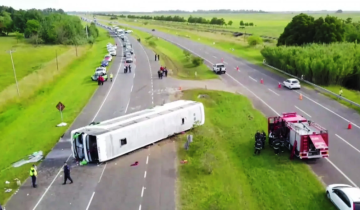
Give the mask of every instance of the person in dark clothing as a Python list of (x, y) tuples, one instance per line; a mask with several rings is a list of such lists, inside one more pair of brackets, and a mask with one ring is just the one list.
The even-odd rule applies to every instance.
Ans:
[(128, 66), (129, 70), (129, 73), (131, 73), (131, 65)]
[(160, 75), (161, 71), (159, 69), (158, 71), (158, 77), (160, 80)]
[(100, 85), (101, 84), (100, 75), (98, 78), (98, 85)]
[(257, 131), (255, 135), (255, 141), (259, 139), (261, 139), (261, 135), (259, 131)]
[(275, 154), (278, 155), (280, 152), (281, 143), (279, 139), (275, 139), (273, 142), (273, 146)]
[(157, 58), (158, 62), (160, 59), (160, 55), (158, 53)]
[(164, 67), (164, 71), (165, 77), (167, 77), (168, 71), (166, 67)]
[(258, 154), (260, 154), (262, 147), (263, 149), (263, 144), (261, 140), (262, 139), (257, 139), (255, 142), (255, 152), (253, 153)]
[(155, 54), (155, 61), (157, 61), (157, 54)]
[(4, 210), (3, 209), (0, 203), (0, 210)]
[(261, 137), (262, 142), (263, 146), (263, 150), (265, 147), (266, 137), (266, 133), (263, 131), (262, 130)]
[(283, 153), (285, 151), (285, 147), (286, 141), (283, 135), (281, 135), (279, 139), (280, 143), (280, 151)]
[(124, 73), (127, 73), (127, 66), (124, 66)]
[(70, 179), (70, 184), (74, 183), (73, 182), (73, 181), (70, 175), (70, 169), (68, 165), (67, 166), (67, 162), (65, 162), (64, 165), (63, 169), (64, 173), (64, 181), (63, 185), (65, 185), (68, 179), (69, 181)]
[(163, 77), (163, 70), (160, 70), (160, 79), (164, 78)]
[(36, 167), (37, 166), (33, 165), (32, 166), (30, 169), (30, 176), (32, 180), (32, 184), (33, 188), (36, 188), (37, 186), (36, 182), (37, 178), (37, 172)]

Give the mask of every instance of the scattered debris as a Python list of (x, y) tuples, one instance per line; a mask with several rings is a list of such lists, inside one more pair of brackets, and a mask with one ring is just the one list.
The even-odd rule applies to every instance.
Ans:
[(140, 163), (137, 161), (134, 163), (130, 165), (132, 166), (136, 166)]
[(5, 181), (5, 184), (10, 184), (10, 182), (9, 181)]
[(81, 161), (80, 163), (81, 167), (83, 165), (87, 165), (88, 163), (85, 159)]
[(13, 180), (17, 182), (15, 183), (19, 186), (21, 186), (21, 181), (17, 178), (16, 178)]
[(197, 98), (209, 98), (209, 96), (204, 94), (201, 94), (200, 96), (199, 94)]
[(6, 189), (5, 187), (5, 193), (9, 193), (13, 190), (11, 189)]
[(63, 127), (67, 125), (67, 123), (63, 122), (59, 124), (58, 123), (57, 127)]
[(43, 158), (43, 152), (41, 151), (37, 151), (39, 152), (34, 152), (33, 154), (29, 155), (27, 159), (23, 159), (19, 161), (14, 163), (12, 166), (15, 167), (19, 167), (25, 164), (38, 162), (39, 161)]
[(184, 160), (180, 161), (181, 164), (185, 164), (188, 163), (188, 160)]

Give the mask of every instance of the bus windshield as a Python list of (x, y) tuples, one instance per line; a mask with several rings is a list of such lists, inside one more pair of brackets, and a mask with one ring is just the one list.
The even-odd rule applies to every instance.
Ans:
[(83, 135), (80, 133), (75, 133), (73, 137), (74, 153), (76, 159), (80, 160), (84, 159), (84, 152)]

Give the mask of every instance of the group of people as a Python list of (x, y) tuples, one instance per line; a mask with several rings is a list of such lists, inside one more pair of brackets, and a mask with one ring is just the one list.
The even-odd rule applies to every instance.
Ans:
[[(37, 188), (37, 175), (38, 175), (37, 171), (37, 167), (34, 165), (32, 165), (30, 169), (30, 175), (32, 182), (32, 184), (33, 188)], [(70, 168), (67, 164), (67, 162), (64, 162), (63, 168), (64, 176), (64, 180), (63, 185), (65, 185), (68, 179), (70, 181), (70, 185), (71, 183), (72, 185), (73, 181), (70, 175)]]
[(124, 73), (127, 73), (129, 71), (130, 74), (131, 72), (131, 65), (125, 65), (124, 68)]
[(161, 66), (158, 72), (158, 76), (160, 80), (161, 78), (162, 80), (163, 76), (167, 77), (168, 71), (166, 67)]
[[(277, 156), (280, 152), (284, 152), (285, 150), (286, 144), (286, 140), (285, 135), (286, 137), (285, 129), (278, 128), (280, 129), (277, 129), (273, 132), (270, 131), (269, 136), (269, 144), (272, 148), (273, 147), (275, 153)], [(255, 154), (260, 154), (261, 150), (265, 148), (266, 135), (264, 131), (261, 132), (257, 131), (255, 135)]]
[(104, 84), (105, 79), (104, 78), (102, 75), (99, 75), (98, 80), (98, 84), (99, 86)]

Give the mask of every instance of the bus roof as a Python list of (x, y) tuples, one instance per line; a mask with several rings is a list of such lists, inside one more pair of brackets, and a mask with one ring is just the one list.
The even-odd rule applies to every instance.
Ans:
[(296, 112), (291, 112), (293, 113), (283, 113), (281, 117), (283, 119), (287, 122), (305, 122), (308, 120), (302, 116), (297, 114)]

